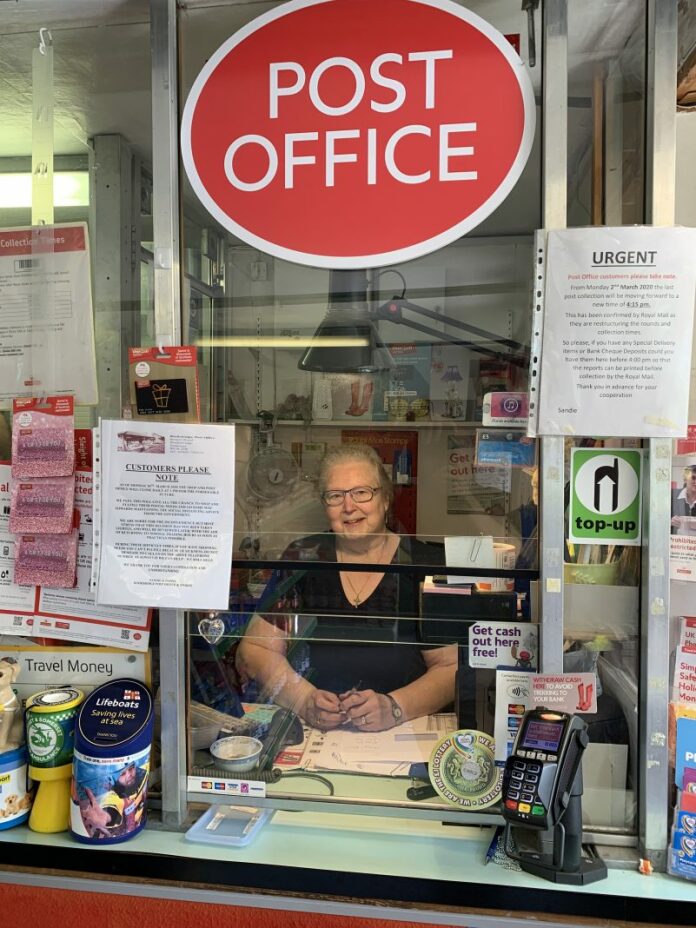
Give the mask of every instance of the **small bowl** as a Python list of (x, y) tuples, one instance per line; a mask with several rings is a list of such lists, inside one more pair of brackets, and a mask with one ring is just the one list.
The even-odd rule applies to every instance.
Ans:
[(210, 752), (220, 767), (231, 772), (239, 773), (248, 771), (257, 766), (259, 756), (263, 747), (262, 742), (255, 738), (247, 736), (236, 735), (218, 739), (210, 747)]

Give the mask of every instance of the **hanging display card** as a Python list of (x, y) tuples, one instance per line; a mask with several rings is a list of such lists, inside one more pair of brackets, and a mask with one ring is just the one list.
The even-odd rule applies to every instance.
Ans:
[(19, 586), (14, 583), (14, 554), (15, 536), (9, 531), (11, 464), (3, 461), (0, 465), (0, 633), (15, 634), (32, 634), (35, 597), (35, 586)]
[(0, 230), (0, 408), (9, 408), (13, 398), (39, 395), (74, 395), (75, 405), (95, 405), (98, 401), (90, 272), (90, 258), (86, 222), (60, 225)]
[(131, 411), (134, 418), (156, 418), (163, 417), (169, 422), (198, 422), (200, 418), (200, 401), (197, 362), (197, 351), (195, 346), (174, 346), (166, 347), (129, 348), (129, 371)]
[(147, 651), (152, 611), (142, 606), (103, 606), (96, 603), (95, 595), (90, 586), (93, 542), (93, 501), (92, 434), (90, 430), (77, 430), (75, 434), (76, 467), (75, 472), (75, 506), (80, 515), (77, 561), (77, 585), (71, 589), (39, 587), (36, 621), (39, 630), (32, 633), (52, 638), (78, 641), (92, 644), (113, 645), (131, 650)]
[(92, 553), (92, 499), (91, 434), (90, 430), (76, 430), (76, 481), (75, 506), (80, 514), (80, 522), (77, 561), (77, 586), (71, 589), (19, 586), (13, 582), (13, 555), (15, 536), (8, 529), (10, 502), (10, 463), (0, 463), (0, 633), (21, 636), (38, 636), (75, 641), (97, 645), (113, 645), (133, 651), (147, 651), (152, 611), (142, 607), (106, 607), (97, 605), (89, 584)]
[(155, 423), (131, 421), (102, 420), (98, 442), (101, 469), (97, 471), (95, 513), (100, 522), (100, 542), (94, 549), (93, 577), (96, 581), (97, 603), (187, 609), (228, 609), (234, 513), (235, 430), (233, 426)]
[(540, 368), (531, 368), (532, 385), (538, 383), (538, 402), (530, 411), (529, 434), (655, 437), (674, 437), (686, 435), (696, 272), (696, 228), (617, 227), (549, 231), (546, 252), (546, 279), (542, 329), (535, 318), (534, 332), (542, 332)]

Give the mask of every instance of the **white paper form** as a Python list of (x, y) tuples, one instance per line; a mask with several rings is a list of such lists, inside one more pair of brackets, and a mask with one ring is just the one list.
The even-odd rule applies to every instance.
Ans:
[(37, 634), (34, 630), (34, 610), (36, 594), (36, 586), (25, 587), (16, 585), (13, 581), (14, 569), (14, 552), (15, 536), (9, 532), (10, 492), (11, 466), (9, 463), (0, 463), (0, 634)]
[(530, 416), (530, 434), (647, 437), (673, 437), (686, 435), (696, 273), (696, 229), (647, 227), (594, 228), (550, 231), (548, 235), (538, 418)]
[(97, 593), (97, 603), (202, 610), (228, 608), (233, 534), (235, 437), (234, 426), (191, 424), (165, 424), (124, 420), (101, 421), (101, 514)]
[(97, 401), (97, 386), (88, 237), (85, 222), (62, 225), (0, 230), (0, 407), (9, 408), (13, 398), (36, 395), (74, 395), (76, 405), (95, 405)]
[(376, 775), (407, 776), (411, 764), (428, 762), (433, 749), (440, 739), (457, 728), (454, 714), (443, 713), (414, 719), (382, 732), (361, 732), (353, 729), (341, 728), (325, 732), (314, 729), (308, 731), (301, 752), (296, 748), (288, 748), (289, 753), (299, 752), (294, 766), (309, 770), (330, 770), (342, 772), (360, 772)]

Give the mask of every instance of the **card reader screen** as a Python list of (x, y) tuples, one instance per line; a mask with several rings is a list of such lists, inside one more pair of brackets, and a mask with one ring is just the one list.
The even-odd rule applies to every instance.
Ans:
[(531, 720), (525, 729), (520, 747), (524, 749), (538, 750), (550, 752), (557, 752), (565, 726), (565, 722), (550, 722)]

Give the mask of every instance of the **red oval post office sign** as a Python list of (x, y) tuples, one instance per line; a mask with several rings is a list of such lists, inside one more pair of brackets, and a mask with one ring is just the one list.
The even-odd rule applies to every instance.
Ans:
[(535, 113), (533, 91), (525, 68), (508, 41), (478, 16), (448, 0), (292, 0), (257, 18), (227, 40), (210, 58), (193, 85), (184, 110), (181, 134), (183, 162), (192, 187), (205, 207), (230, 233), (270, 254), (302, 264), (334, 268), (364, 268), (415, 258), (448, 244), (482, 222), (507, 197), (525, 165), (533, 140)]

